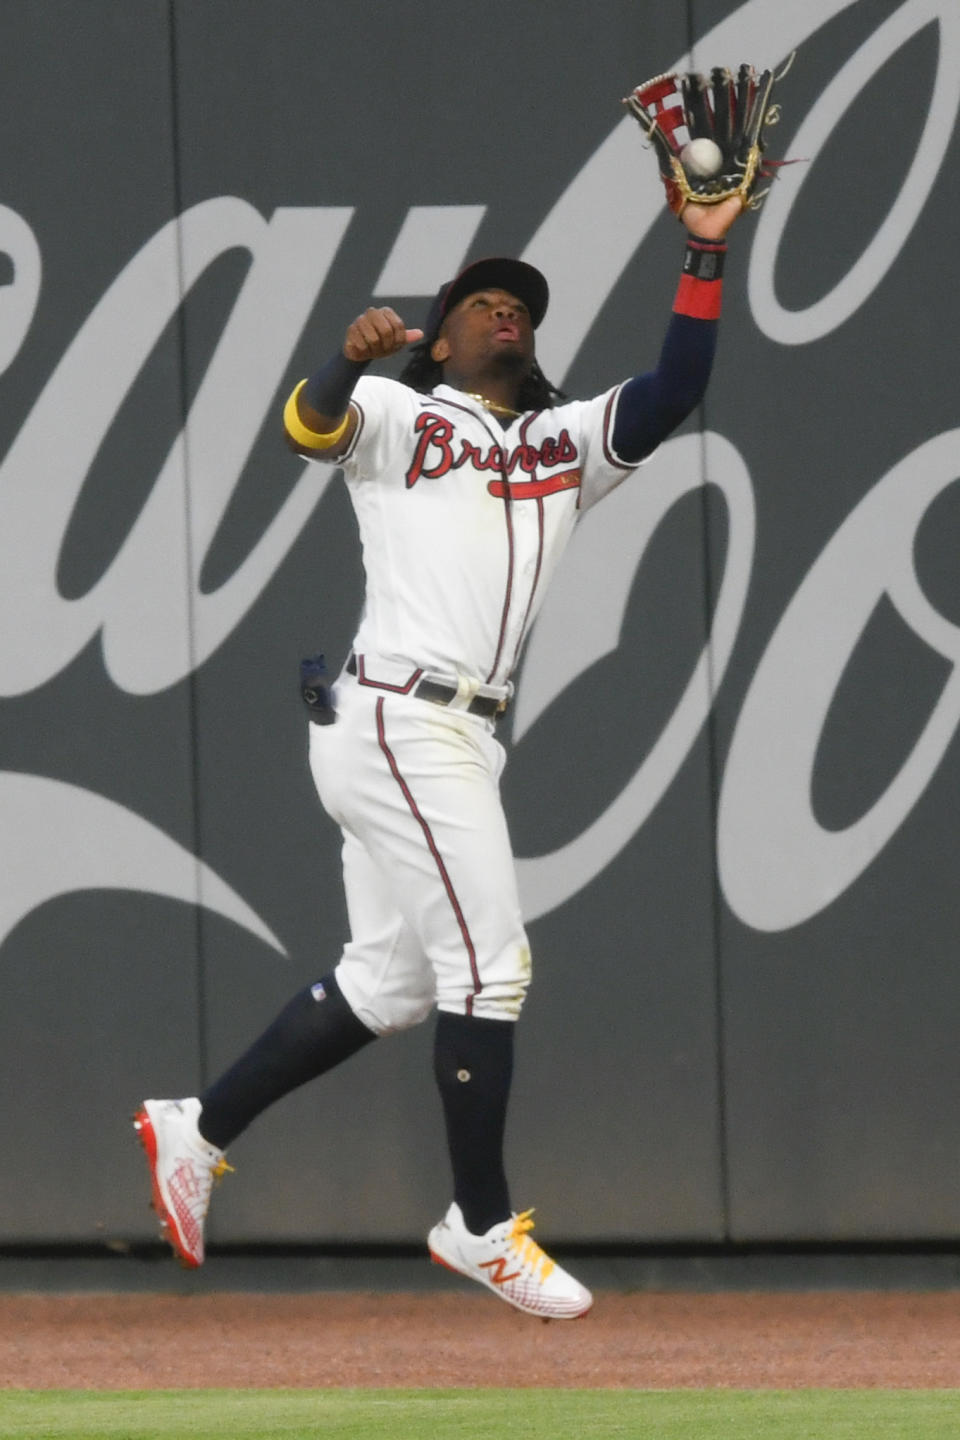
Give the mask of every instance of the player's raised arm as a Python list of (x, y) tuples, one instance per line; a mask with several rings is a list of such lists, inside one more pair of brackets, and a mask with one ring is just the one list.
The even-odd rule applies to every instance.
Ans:
[(764, 127), (775, 120), (778, 107), (771, 105), (772, 86), (785, 75), (789, 63), (778, 74), (743, 64), (735, 73), (717, 66), (708, 74), (662, 74), (636, 88), (624, 102), (653, 144), (669, 207), (689, 232), (673, 313), (655, 370), (627, 381), (621, 389), (611, 438), (617, 458), (633, 464), (648, 456), (692, 411), (703, 398), (712, 368), (723, 294), (722, 280), (728, 230), (745, 210), (758, 208), (764, 192), (758, 192), (758, 183), (773, 179), (777, 169), (764, 159)]
[(284, 411), (284, 427), (290, 447), (302, 455), (335, 459), (347, 450), (358, 424), (356, 410), (350, 406), (350, 397), (359, 378), (373, 360), (387, 357), (422, 338), (423, 331), (409, 329), (391, 307), (371, 307), (351, 323), (346, 332), (342, 349), (319, 370), (299, 384), (288, 399)]
[(613, 449), (620, 460), (635, 464), (653, 452), (702, 401), (709, 381), (715, 353), (722, 302), (726, 233), (743, 209), (737, 197), (715, 206), (687, 205), (681, 218), (689, 233), (671, 318), (655, 369), (625, 382), (621, 390), (612, 435)]

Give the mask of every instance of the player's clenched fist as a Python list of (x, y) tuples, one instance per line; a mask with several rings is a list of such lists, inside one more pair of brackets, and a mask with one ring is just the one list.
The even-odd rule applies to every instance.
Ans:
[(423, 338), (423, 330), (409, 329), (391, 307), (371, 307), (353, 321), (346, 331), (343, 352), (346, 358), (356, 362), (367, 361), (386, 357)]

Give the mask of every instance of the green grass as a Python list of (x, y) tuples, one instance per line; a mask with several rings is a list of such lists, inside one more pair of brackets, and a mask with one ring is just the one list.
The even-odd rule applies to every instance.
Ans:
[(714, 1440), (746, 1440), (750, 1437), (779, 1440), (953, 1440), (960, 1434), (960, 1390), (810, 1390), (774, 1391), (718, 1390), (360, 1390), (0, 1391), (0, 1435), (5, 1440), (207, 1440), (264, 1440), (268, 1437), (321, 1437), (325, 1440), (520, 1440)]

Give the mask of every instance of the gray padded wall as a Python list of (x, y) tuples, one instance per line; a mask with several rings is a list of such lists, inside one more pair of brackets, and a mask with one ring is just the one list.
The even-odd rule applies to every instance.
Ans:
[[(157, 605), (152, 558), (167, 574), (162, 622), (169, 650), (187, 659), (190, 642), (184, 577), (186, 505), (183, 466), (170, 468), (166, 503), (139, 532), (136, 525), (182, 419), (176, 246), (160, 247), (134, 290), (117, 282), (134, 255), (168, 225), (176, 210), (167, 4), (46, 3), (34, 7), (4, 6), (1, 14), (5, 75), (0, 111), (11, 144), (4, 163), (0, 247), (10, 258), (1, 297), (4, 319), (0, 557), (3, 591), (0, 814), (3, 856), (0, 1040), (0, 1233), (15, 1239), (106, 1238), (144, 1225), (145, 1200), (129, 1193), (128, 1119), (144, 1076), (163, 1088), (197, 1076), (202, 1018), (199, 1006), (191, 686), (150, 694), (149, 612)], [(104, 622), (112, 649), (109, 679), (98, 635)]]
[[(682, 62), (778, 61), (797, 48), (771, 153), (804, 157), (732, 235), (720, 353), (706, 404), (638, 475), (584, 519), (532, 636), (504, 737), (511, 751), (503, 785), (534, 947), (535, 981), (522, 1023), (508, 1150), (515, 1195), (554, 1237), (621, 1241), (940, 1238), (956, 1232), (958, 1132), (954, 685), (956, 586), (955, 288), (946, 236), (956, 227), (957, 190), (929, 195), (937, 171), (956, 174), (960, 36), (953, 7), (886, 0), (657, 4), (614, 0), (599, 18), (576, 5), (333, 3), (315, 0), (191, 0), (187, 3), (40, 2), (0, 10), (10, 80), (0, 98), (10, 144), (0, 220), (3, 331), (0, 604), (0, 829), (5, 855), (0, 963), (0, 1240), (141, 1239), (154, 1233), (127, 1116), (142, 1094), (192, 1093), (234, 1056), (296, 988), (332, 967), (345, 934), (337, 839), (310, 786), (296, 683), (299, 655), (322, 647), (336, 664), (347, 650), (362, 596), (354, 526), (340, 481), (288, 454), (278, 416), (291, 385), (338, 346), (345, 324), (372, 299), (420, 321), (430, 293), (466, 259), (500, 250), (525, 255), (548, 272), (554, 301), (539, 338), (544, 369), (571, 394), (588, 395), (654, 363), (676, 285), (683, 237), (663, 207), (654, 161), (617, 101), (637, 81)], [(418, 1240), (450, 1194), (427, 1026), (378, 1045), (280, 1105), (232, 1148), (239, 1173), (216, 1194), (213, 1241)], [(886, 175), (865, 174), (862, 151), (884, 135)], [(884, 107), (897, 65), (898, 123)]]
[[(733, 663), (714, 710), (723, 777), (718, 846), (724, 891), (718, 958), (722, 999), (731, 1235), (737, 1239), (889, 1240), (914, 1235), (945, 1240), (958, 1232), (959, 985), (953, 942), (960, 910), (953, 860), (957, 764), (954, 662), (957, 618), (957, 370), (941, 349), (957, 320), (958, 291), (933, 235), (940, 201), (926, 195), (938, 174), (952, 214), (957, 200), (957, 12), (945, 6), (940, 36), (929, 6), (868, 3), (839, 14), (803, 45), (783, 93), (791, 95), (780, 131), (795, 154), (816, 159), (785, 173), (778, 188), (797, 192), (774, 262), (776, 310), (768, 297), (754, 307), (774, 336), (749, 326), (730, 327), (705, 414), (745, 455), (757, 493), (758, 541), (750, 594)], [(760, 292), (759, 231), (753, 247), (735, 247), (733, 262), (740, 294), (752, 268)], [(883, 135), (883, 173), (866, 179), (860, 160), (872, 134)], [(893, 126), (887, 114), (891, 87), (908, 99)], [(725, 7), (695, 5), (699, 33)], [(744, 408), (744, 375), (756, 382), (756, 406)], [(760, 224), (781, 228), (772, 205)]]

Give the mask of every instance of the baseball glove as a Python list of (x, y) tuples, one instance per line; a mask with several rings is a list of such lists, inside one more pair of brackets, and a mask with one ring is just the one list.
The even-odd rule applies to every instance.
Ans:
[(775, 170), (764, 167), (764, 128), (779, 119), (779, 106), (770, 104), (773, 88), (789, 67), (789, 63), (777, 74), (768, 69), (759, 74), (750, 64), (741, 64), (735, 78), (727, 68), (713, 68), (708, 76), (698, 73), (660, 75), (640, 85), (623, 101), (654, 144), (669, 206), (679, 216), (687, 203), (714, 204), (739, 195), (745, 208), (757, 209), (767, 190), (757, 193), (758, 182), (774, 178)]

